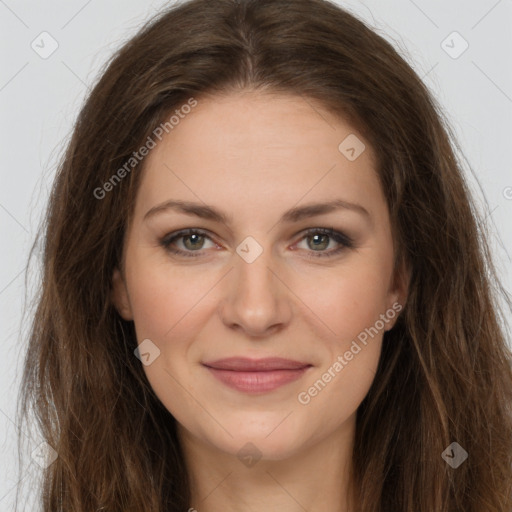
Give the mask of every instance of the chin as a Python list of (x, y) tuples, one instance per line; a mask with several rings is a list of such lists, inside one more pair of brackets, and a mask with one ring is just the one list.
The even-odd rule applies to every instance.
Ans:
[(246, 417), (229, 424), (225, 424), (226, 428), (234, 437), (220, 434), (221, 439), (210, 440), (219, 449), (240, 458), (246, 455), (252, 456), (266, 460), (283, 460), (292, 456), (298, 451), (303, 448), (307, 440), (305, 434), (307, 430), (307, 425), (299, 426), (291, 421), (292, 414), (288, 417), (285, 413), (269, 415), (266, 413), (267, 418)]
[(279, 437), (273, 439), (267, 438), (256, 439), (249, 436), (238, 436), (217, 447), (219, 449), (227, 453), (240, 459), (243, 464), (247, 462), (248, 468), (259, 460), (264, 461), (279, 461), (288, 459), (301, 450), (301, 444), (300, 440), (286, 439)]

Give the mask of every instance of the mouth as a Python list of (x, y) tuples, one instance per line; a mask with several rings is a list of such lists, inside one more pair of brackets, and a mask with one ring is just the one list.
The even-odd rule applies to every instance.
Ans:
[(212, 374), (213, 376), (224, 384), (239, 391), (253, 394), (269, 392), (298, 379), (312, 366), (311, 364), (282, 358), (275, 358), (253, 359), (236, 357), (202, 363)]

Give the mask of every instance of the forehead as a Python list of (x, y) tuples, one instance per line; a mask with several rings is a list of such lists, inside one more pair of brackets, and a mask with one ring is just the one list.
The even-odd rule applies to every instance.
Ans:
[[(224, 209), (236, 204), (237, 208), (246, 207), (254, 214), (279, 205), (291, 207), (301, 200), (310, 201), (343, 198), (349, 201), (364, 201), (370, 207), (381, 197), (372, 149), (362, 135), (342, 119), (333, 116), (312, 100), (297, 96), (250, 92), (198, 99), (197, 104), (188, 114), (182, 115), (178, 123), (159, 141), (146, 158), (136, 206), (136, 216), (160, 201), (176, 198), (214, 203)], [(363, 152), (354, 160), (349, 160), (340, 149), (340, 143), (346, 140), (359, 145), (355, 149)]]
[[(337, 155), (340, 138), (355, 133), (355, 129), (342, 118), (333, 116), (314, 100), (299, 96), (250, 91), (220, 96), (211, 96), (198, 100), (197, 106), (188, 114), (183, 117), (163, 141), (181, 145), (194, 146), (195, 152), (187, 152), (188, 159), (192, 161), (206, 152), (213, 156), (218, 156), (225, 161), (254, 158), (256, 159), (300, 155), (309, 156), (327, 151)], [(371, 147), (366, 156), (372, 158)], [(363, 139), (362, 134), (357, 134), (358, 138)]]

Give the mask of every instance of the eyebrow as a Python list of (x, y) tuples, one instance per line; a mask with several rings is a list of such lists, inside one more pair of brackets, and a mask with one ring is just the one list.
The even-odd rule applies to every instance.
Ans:
[[(203, 219), (209, 220), (229, 225), (232, 221), (232, 216), (225, 213), (211, 206), (201, 203), (177, 200), (170, 200), (153, 207), (144, 215), (144, 220), (159, 214), (170, 210), (174, 210), (184, 214), (193, 215)], [(292, 208), (284, 213), (278, 223), (290, 223), (297, 222), (303, 219), (329, 213), (342, 209), (351, 210), (359, 213), (371, 220), (369, 212), (362, 206), (358, 204), (348, 202), (340, 199), (319, 203), (312, 203), (302, 206)]]

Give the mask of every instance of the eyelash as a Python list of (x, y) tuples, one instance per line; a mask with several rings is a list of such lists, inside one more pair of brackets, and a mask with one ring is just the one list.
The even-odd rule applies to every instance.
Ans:
[[(302, 237), (299, 242), (311, 235), (318, 234), (327, 235), (341, 245), (337, 249), (326, 252), (307, 251), (310, 253), (308, 257), (313, 258), (332, 257), (339, 254), (343, 251), (354, 247), (353, 240), (346, 235), (331, 228), (310, 228), (304, 232)], [(212, 241), (211, 237), (204, 231), (200, 229), (185, 229), (165, 236), (160, 241), (161, 246), (166, 250), (176, 255), (188, 257), (197, 257), (201, 256), (200, 250), (196, 251), (185, 251), (178, 249), (172, 249), (171, 244), (177, 240), (184, 237), (195, 234), (204, 236)], [(193, 254), (195, 252), (198, 254)]]

